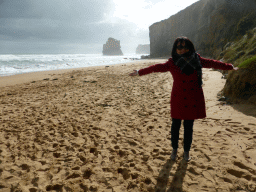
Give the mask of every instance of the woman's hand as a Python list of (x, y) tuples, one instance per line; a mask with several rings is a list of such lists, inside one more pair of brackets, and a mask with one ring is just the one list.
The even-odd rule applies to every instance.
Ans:
[(240, 68), (236, 67), (234, 68), (232, 69), (234, 70), (238, 70)]
[(131, 76), (137, 76), (138, 75), (138, 71), (137, 70), (133, 70), (135, 71), (129, 74)]

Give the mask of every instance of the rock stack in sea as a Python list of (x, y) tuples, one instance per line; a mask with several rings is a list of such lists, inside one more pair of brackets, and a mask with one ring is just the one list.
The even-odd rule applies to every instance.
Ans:
[(136, 49), (136, 54), (150, 54), (150, 44), (143, 44), (145, 45), (139, 44), (137, 48)]
[(106, 44), (103, 45), (103, 55), (123, 55), (120, 44), (120, 41), (110, 37), (107, 41)]

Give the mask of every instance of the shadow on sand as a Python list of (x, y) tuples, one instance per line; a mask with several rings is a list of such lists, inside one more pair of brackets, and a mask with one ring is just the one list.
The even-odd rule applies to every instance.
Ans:
[[(172, 168), (175, 163), (175, 161), (172, 161), (170, 158), (164, 165), (159, 174), (159, 175), (157, 179), (157, 183), (155, 187), (155, 192), (181, 192), (183, 191), (182, 188), (184, 178), (186, 174), (188, 164), (187, 163), (185, 160), (181, 160), (179, 163), (178, 167), (173, 177), (171, 184), (169, 186), (168, 183), (170, 174)], [(169, 187), (167, 190), (167, 184)]]
[(256, 105), (246, 103), (243, 103), (239, 104), (233, 104), (229, 106), (233, 107), (235, 110), (239, 111), (248, 116), (256, 117)]

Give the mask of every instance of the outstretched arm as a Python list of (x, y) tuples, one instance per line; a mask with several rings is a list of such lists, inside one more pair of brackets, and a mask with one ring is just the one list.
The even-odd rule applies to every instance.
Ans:
[(225, 63), (217, 60), (202, 58), (201, 56), (200, 60), (203, 68), (211, 68), (225, 70), (236, 70), (240, 69), (236, 67), (234, 68), (235, 67), (231, 64), (229, 63)]
[(155, 72), (165, 72), (170, 70), (170, 62), (168, 61), (165, 63), (161, 64), (157, 64), (144, 68), (139, 70), (135, 70), (131, 73), (128, 75), (133, 76), (140, 75), (140, 76)]

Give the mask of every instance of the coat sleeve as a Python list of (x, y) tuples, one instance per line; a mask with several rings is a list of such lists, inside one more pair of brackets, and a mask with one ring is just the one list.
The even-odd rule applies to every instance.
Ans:
[(233, 65), (228, 63), (224, 63), (220, 61), (216, 60), (208, 59), (200, 57), (201, 64), (203, 68), (211, 68), (223, 70), (231, 70), (235, 67)]
[(138, 72), (140, 76), (155, 72), (166, 72), (170, 70), (170, 62), (168, 61), (165, 63), (161, 64), (157, 64), (150, 66), (146, 68), (140, 69)]

